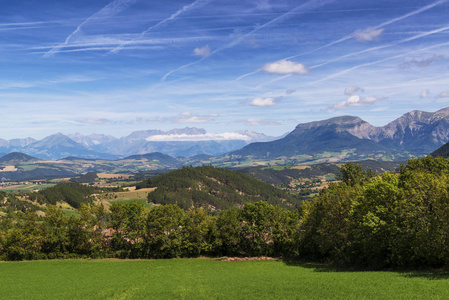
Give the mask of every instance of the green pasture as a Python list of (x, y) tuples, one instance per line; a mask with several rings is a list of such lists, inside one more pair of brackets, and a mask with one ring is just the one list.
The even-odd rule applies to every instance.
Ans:
[(173, 259), (171, 260), (60, 260), (48, 261), (4, 262), (0, 263), (0, 299), (447, 299), (449, 295), (449, 272), (361, 272), (341, 271), (317, 264), (277, 261), (216, 261), (212, 259)]

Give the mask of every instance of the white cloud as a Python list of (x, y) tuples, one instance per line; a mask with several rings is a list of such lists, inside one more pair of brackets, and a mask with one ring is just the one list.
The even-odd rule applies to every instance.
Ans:
[(384, 29), (381, 28), (379, 29), (368, 28), (364, 30), (358, 30), (354, 32), (354, 37), (359, 41), (364, 42), (368, 42), (376, 40), (378, 40)]
[(446, 92), (442, 92), (435, 97), (437, 98), (449, 98), (449, 91), (444, 91)]
[(349, 96), (354, 94), (355, 92), (362, 91), (363, 93), (364, 89), (357, 86), (351, 86), (353, 87), (346, 88), (344, 92), (345, 95), (349, 95)]
[(256, 97), (258, 98), (254, 98), (250, 103), (250, 105), (255, 106), (262, 107), (266, 107), (275, 105), (279, 100), (274, 98), (266, 98)]
[(216, 141), (235, 140), (241, 140), (248, 141), (252, 139), (249, 136), (237, 133), (206, 133), (204, 134), (190, 135), (184, 134), (162, 135), (154, 135), (145, 139), (148, 141), (160, 141), (158, 142), (165, 141), (208, 141), (212, 140)]
[(171, 121), (177, 123), (206, 123), (214, 120), (218, 115), (216, 114), (203, 115), (203, 116), (198, 115), (194, 115), (187, 111), (182, 113), (178, 116), (171, 118)]
[(210, 56), (212, 52), (211, 51), (210, 47), (207, 44), (205, 47), (199, 48), (195, 48), (193, 52), (194, 55), (199, 56), (205, 57)]
[(428, 89), (423, 90), (420, 94), (420, 98), (427, 98), (430, 92)]
[(364, 106), (370, 106), (377, 102), (386, 99), (384, 98), (380, 98), (369, 96), (371, 97), (361, 98), (360, 96), (356, 95), (351, 95), (347, 100), (334, 105), (327, 107), (330, 109), (336, 110), (353, 107)]
[(261, 69), (269, 73), (282, 74), (293, 74), (291, 73), (300, 74), (308, 74), (309, 70), (303, 64), (290, 61), (286, 60), (281, 60), (279, 61), (265, 64)]

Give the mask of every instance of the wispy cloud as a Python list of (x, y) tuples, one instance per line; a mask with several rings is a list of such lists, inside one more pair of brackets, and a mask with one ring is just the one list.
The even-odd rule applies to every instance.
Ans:
[[(197, 0), (192, 3), (184, 6), (169, 17), (162, 20), (156, 24), (150, 27), (144, 31), (140, 33), (140, 35), (136, 38), (137, 40), (141, 39), (148, 33), (158, 28), (160, 28), (175, 20), (181, 15), (191, 11), (202, 7), (209, 3), (212, 0)], [(118, 53), (124, 46), (129, 44), (129, 42), (123, 42), (111, 51), (111, 52), (116, 53)], [(130, 41), (131, 42), (135, 40)]]
[(62, 23), (65, 21), (56, 20), (54, 21), (46, 21), (26, 22), (6, 23), (0, 23), (0, 31), (23, 30), (39, 28), (43, 28), (51, 26), (54, 26)]
[[(222, 51), (233, 47), (239, 44), (244, 40), (251, 36), (257, 32), (276, 23), (281, 22), (295, 15), (299, 15), (315, 9), (320, 7), (324, 5), (336, 1), (334, 0), (311, 0), (298, 6), (291, 10), (261, 25), (257, 25), (254, 29), (247, 33), (239, 36), (235, 39), (229, 43), (212, 51), (211, 55), (218, 53)], [(162, 80), (165, 80), (174, 73), (180, 70), (190, 66), (194, 65), (203, 61), (204, 57), (197, 61), (186, 64), (175, 69), (165, 74), (162, 78)]]
[(348, 96), (353, 95), (355, 92), (362, 91), (363, 93), (364, 89), (357, 86), (351, 86), (353, 87), (349, 87), (345, 89), (344, 94), (346, 95), (350, 95)]
[(436, 96), (434, 97), (436, 98), (449, 98), (449, 91), (445, 91), (440, 93)]
[(175, 117), (169, 119), (173, 122), (176, 123), (205, 123), (213, 121), (218, 116), (217, 114), (201, 115), (192, 114), (191, 112), (186, 111)]
[(77, 119), (76, 121), (81, 123), (88, 124), (100, 124), (110, 123), (114, 122), (108, 119), (102, 118), (95, 119), (81, 118), (82, 119)]
[(422, 98), (427, 98), (429, 95), (430, 91), (427, 89), (425, 89), (420, 93), (419, 97)]
[(324, 66), (337, 61), (354, 56), (384, 49), (388, 48), (404, 43), (412, 41), (438, 33), (443, 32), (449, 29), (449, 26), (445, 26), (437, 29), (421, 33), (395, 42), (380, 46), (374, 47), (373, 47), (360, 51), (353, 52), (327, 61), (317, 65), (315, 65), (309, 68), (313, 69)]
[(384, 98), (379, 98), (370, 96), (370, 97), (361, 98), (360, 96), (356, 95), (352, 95), (346, 100), (334, 105), (329, 106), (328, 108), (332, 110), (337, 110), (347, 108), (362, 106), (370, 106), (377, 102), (386, 99)]
[[(425, 6), (403, 15), (389, 20), (371, 28), (371, 30), (376, 30), (386, 26), (408, 18), (416, 15), (433, 8), (438, 5), (443, 4), (449, 1), (449, 0), (441, 0), (434, 2)], [(355, 37), (355, 33), (352, 33), (332, 42), (317, 48), (311, 51), (294, 55), (286, 58), (287, 59), (291, 59), (303, 55), (310, 54), (315, 52), (335, 45)]]
[(236, 122), (245, 123), (246, 126), (261, 126), (276, 125), (280, 125), (280, 123), (276, 121), (266, 119), (258, 118), (250, 118), (246, 119), (241, 119)]
[(443, 56), (441, 55), (434, 55), (432, 56), (427, 58), (417, 59), (413, 59), (404, 61), (403, 63), (399, 65), (399, 68), (406, 69), (413, 67), (426, 67), (433, 63), (434, 62), (443, 59)]
[(8, 81), (0, 82), (0, 89), (7, 89), (26, 88), (30, 88), (48, 85), (59, 84), (73, 83), (88, 82), (96, 81), (97, 79), (85, 76), (71, 75), (73, 76), (66, 76), (58, 78), (44, 80), (32, 81)]
[[(315, 81), (309, 84), (314, 84), (338, 77), (351, 71), (364, 67), (373, 65), (390, 60), (403, 57), (410, 54), (414, 53), (418, 53), (423, 51), (445, 46), (449, 45), (449, 43), (443, 43), (434, 45), (417, 50), (412, 51), (389, 57), (379, 60), (372, 62), (361, 64), (355, 66), (338, 72), (325, 77), (321, 79)], [(437, 33), (449, 30), (449, 26), (447, 26), (434, 30), (425, 32), (402, 40), (394, 43), (378, 47), (370, 48), (366, 50), (352, 53), (345, 56), (351, 56), (357, 54), (363, 53), (390, 47), (403, 43), (414, 40), (431, 35)], [(321, 66), (328, 63), (324, 63), (318, 66)], [(342, 57), (338, 58), (341, 59)]]
[(209, 46), (207, 44), (205, 47), (199, 48), (195, 48), (193, 52), (193, 55), (198, 56), (206, 57), (211, 55), (211, 50)]
[[(398, 17), (389, 20), (371, 28), (371, 30), (376, 30), (389, 25), (403, 20), (421, 13), (433, 8), (437, 6), (445, 3), (449, 1), (449, 0), (439, 0), (422, 7), (413, 11)], [(308, 51), (289, 56), (283, 59), (288, 60), (301, 56), (313, 53), (318, 51), (338, 44), (355, 37), (355, 33), (352, 33), (341, 38), (319, 47), (310, 51)], [(252, 72), (247, 73), (236, 78), (235, 81), (237, 81), (249, 76), (253, 75), (261, 71), (263, 69), (259, 69)]]
[(111, 17), (119, 13), (137, 1), (138, 0), (114, 0), (95, 13), (89, 17), (84, 21), (68, 36), (66, 38), (64, 42), (54, 47), (43, 56), (48, 57), (53, 55), (59, 51), (63, 47), (68, 45), (73, 36), (79, 33), (83, 26), (90, 22), (92, 20), (102, 19)]
[[(72, 52), (95, 51), (102, 51), (114, 49), (118, 45), (119, 45), (124, 41), (118, 36), (96, 36), (92, 37), (85, 37), (75, 42), (65, 45), (60, 45), (57, 53)], [(223, 37), (217, 36), (192, 36), (189, 37), (154, 38), (137, 40), (128, 43), (127, 49), (160, 49), (161, 46), (184, 43), (200, 42), (204, 42), (221, 39)], [(53, 49), (55, 46), (40, 46), (40, 47), (29, 48), (33, 50), (44, 50), (44, 53), (48, 53), (47, 49)]]
[(363, 30), (359, 30), (355, 31), (353, 35), (354, 35), (355, 39), (362, 42), (369, 42), (377, 40), (379, 40), (380, 35), (381, 35), (384, 30), (383, 28), (377, 29), (370, 28)]

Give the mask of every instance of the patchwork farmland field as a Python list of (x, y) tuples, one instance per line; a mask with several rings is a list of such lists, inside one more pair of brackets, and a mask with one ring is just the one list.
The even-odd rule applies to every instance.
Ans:
[(68, 260), (9, 262), (0, 263), (0, 299), (170, 299), (393, 299), (443, 299), (449, 297), (449, 274), (444, 272), (361, 272), (339, 271), (323, 265), (283, 261), (218, 261), (210, 259), (174, 259), (170, 260)]

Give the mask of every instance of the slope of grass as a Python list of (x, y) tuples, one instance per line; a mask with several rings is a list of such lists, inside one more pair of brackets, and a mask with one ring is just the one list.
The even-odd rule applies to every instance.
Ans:
[(0, 263), (0, 299), (7, 299), (229, 299), (444, 299), (449, 297), (449, 273), (440, 273), (412, 272), (408, 273), (392, 272), (356, 272), (338, 271), (322, 265), (277, 261), (248, 261), (234, 262), (216, 261), (209, 259), (174, 259), (170, 260), (72, 260), (38, 261), (7, 263)]

